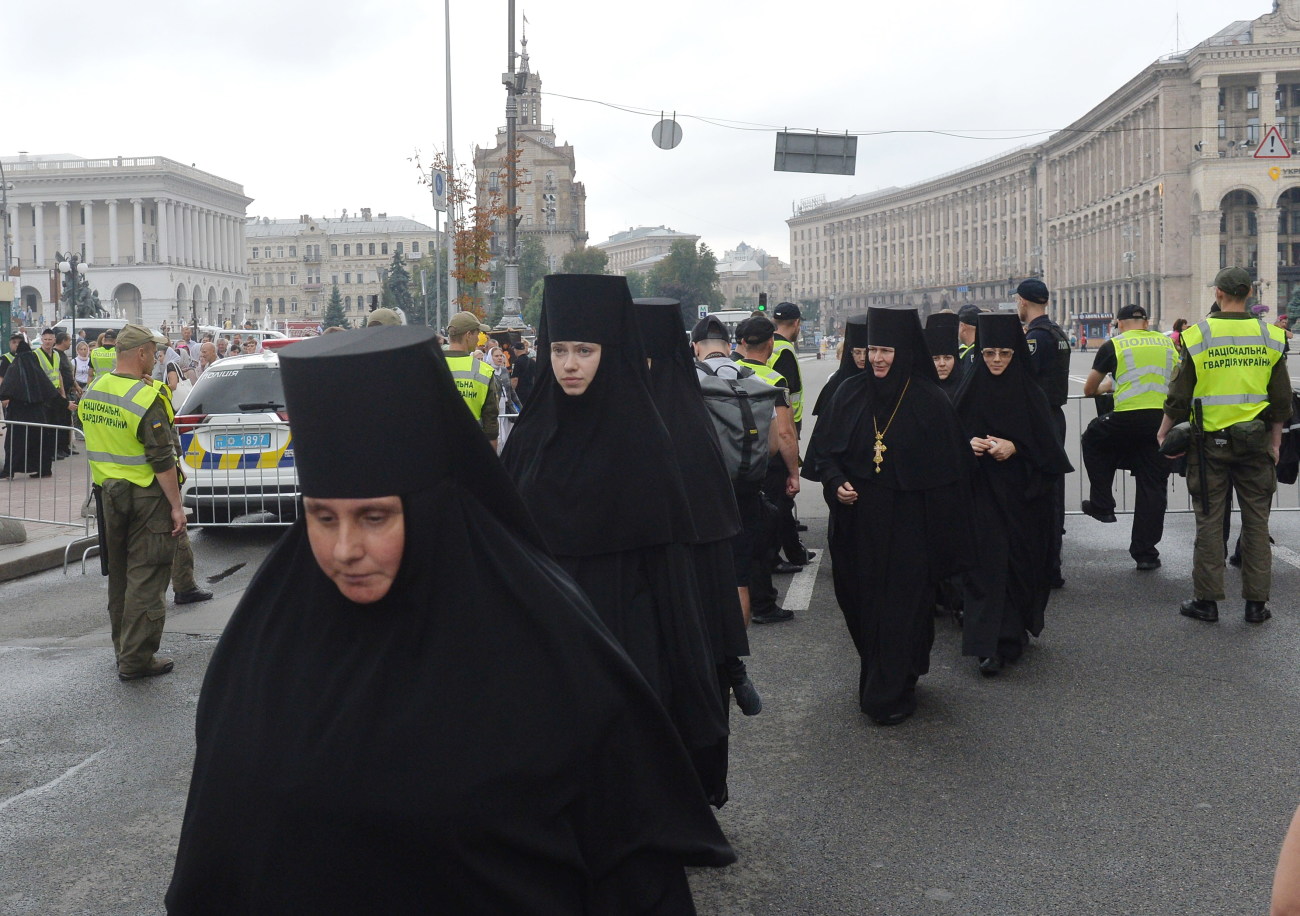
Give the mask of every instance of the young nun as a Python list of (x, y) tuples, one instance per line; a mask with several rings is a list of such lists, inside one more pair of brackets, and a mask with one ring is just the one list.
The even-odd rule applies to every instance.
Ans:
[(939, 581), (957, 570), (964, 545), (965, 471), (970, 458), (951, 405), (939, 386), (916, 310), (872, 308), (868, 312), (867, 370), (843, 382), (818, 425), (818, 471), (831, 512), (830, 552), (836, 597), (862, 662), (858, 689), (860, 709), (879, 725), (898, 725), (915, 713), (917, 679), (928, 671), (932, 640), (934, 598)]
[[(690, 505), (694, 535), (691, 549), (696, 579), (724, 706), (729, 712), (731, 687), (742, 689), (747, 677), (742, 657), (750, 653), (734, 570), (731, 539), (740, 531), (740, 518), (730, 479), (698, 380), (678, 299), (636, 299), (634, 313), (649, 366), (650, 391), (670, 437), (673, 454), (680, 470)], [(727, 746), (725, 740), (696, 761), (702, 773), (711, 770), (705, 782), (711, 802), (720, 807), (726, 799)]]
[[(299, 342), (280, 361), (305, 511), (263, 564), (230, 620), (208, 668), (197, 711), (195, 764), (167, 905), (170, 914), (557, 913), (694, 913), (683, 865), (722, 865), (734, 860), (667, 714), (575, 585), (547, 555), (541, 539), (456, 388), (431, 329), (387, 325)], [(409, 395), (399, 400), (376, 396), (356, 381), (379, 373)]]
[[(696, 536), (674, 446), (650, 394), (648, 370), (625, 277), (553, 274), (546, 277), (537, 345), (538, 363), (534, 390), (501, 458), (532, 514), (550, 551), (591, 600), (595, 610), (659, 696), (697, 762), (717, 748), (727, 735), (726, 716), (696, 582), (690, 546)], [(699, 769), (707, 794), (716, 799), (725, 789), (712, 769)]]
[(981, 674), (994, 675), (1020, 657), (1029, 635), (1038, 636), (1043, 628), (1044, 612), (1050, 592), (1053, 491), (1059, 477), (1073, 469), (1056, 437), (1047, 399), (1030, 373), (1028, 348), (1020, 321), (1015, 315), (981, 315), (978, 320), (978, 358), (957, 399), (957, 410), (969, 448), (977, 460), (972, 482), (974, 515), (980, 535), (975, 539), (975, 564), (965, 575), (964, 597), (963, 654), (978, 657)]
[(925, 336), (930, 355), (934, 363), (940, 386), (951, 401), (955, 400), (962, 378), (962, 367), (958, 364), (957, 355), (959, 347), (958, 332), (959, 320), (957, 314), (937, 313), (929, 316), (926, 323)]
[(828, 414), (835, 393), (845, 381), (865, 371), (867, 363), (867, 314), (847, 318), (840, 350), (840, 365), (830, 376), (819, 394), (811, 412), (817, 418), (807, 445), (800, 475), (805, 480), (820, 481), (818, 469), (821, 463), (816, 450), (825, 439), (825, 428), (819, 438), (818, 432)]

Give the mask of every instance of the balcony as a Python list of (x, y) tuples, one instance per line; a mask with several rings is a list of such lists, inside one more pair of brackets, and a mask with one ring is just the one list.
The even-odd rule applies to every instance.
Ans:
[(319, 292), (322, 288), (322, 284), (318, 282), (303, 283), (301, 287), (304, 291), (311, 292)]
[(306, 263), (314, 263), (318, 264), (322, 262), (322, 255), (309, 253), (303, 256), (302, 260)]

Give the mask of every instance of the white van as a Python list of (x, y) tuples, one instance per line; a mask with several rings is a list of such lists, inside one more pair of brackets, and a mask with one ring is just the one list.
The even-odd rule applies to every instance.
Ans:
[(61, 320), (53, 326), (55, 330), (62, 328), (68, 331), (70, 336), (81, 336), (93, 347), (98, 336), (107, 330), (121, 331), (129, 322), (123, 319), (103, 318), (80, 318), (75, 320), (75, 335), (73, 334), (74, 321), (70, 317)]

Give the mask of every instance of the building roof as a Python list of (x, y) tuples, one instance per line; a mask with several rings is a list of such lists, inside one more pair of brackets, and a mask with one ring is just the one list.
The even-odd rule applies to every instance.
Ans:
[(631, 228), (625, 232), (616, 233), (604, 242), (597, 243), (592, 247), (598, 247), (649, 238), (699, 238), (691, 233), (684, 233), (662, 226), (656, 227), (641, 227)]
[(657, 264), (671, 255), (664, 253), (650, 256), (634, 263), (625, 268), (625, 271), (634, 271), (644, 273), (653, 268)]
[(367, 219), (358, 216), (311, 218), (310, 222), (303, 222), (301, 218), (293, 219), (274, 219), (262, 217), (253, 217), (248, 220), (245, 232), (247, 238), (287, 237), (296, 235), (311, 226), (316, 226), (328, 235), (350, 235), (410, 232), (430, 233), (436, 230), (408, 217), (389, 217), (382, 213), (379, 218)]

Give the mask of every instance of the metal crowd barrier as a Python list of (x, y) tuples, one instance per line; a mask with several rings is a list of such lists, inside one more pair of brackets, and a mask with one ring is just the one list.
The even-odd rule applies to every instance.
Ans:
[[(96, 544), (95, 515), (90, 467), (85, 455), (84, 434), (77, 427), (6, 419), (3, 425), (3, 474), (0, 478), (0, 517), (22, 522), (68, 528), (77, 536), (64, 548), (64, 573), (74, 551), (86, 552)], [(64, 444), (77, 453), (63, 460), (56, 457)]]
[[(1072, 394), (1070, 401), (1073, 405), (1075, 424), (1067, 433), (1066, 451), (1075, 470), (1066, 483), (1066, 515), (1083, 515), (1080, 506), (1083, 500), (1089, 497), (1090, 487), (1081, 452), (1081, 436), (1096, 415), (1095, 399)], [(1167, 514), (1194, 514), (1193, 495), (1189, 492), (1185, 477), (1172, 473), (1169, 478)], [(1113, 491), (1116, 502), (1115, 514), (1133, 514), (1136, 495), (1136, 488), (1128, 471), (1121, 469), (1116, 472)], [(1300, 487), (1279, 483), (1271, 511), (1300, 511)]]

